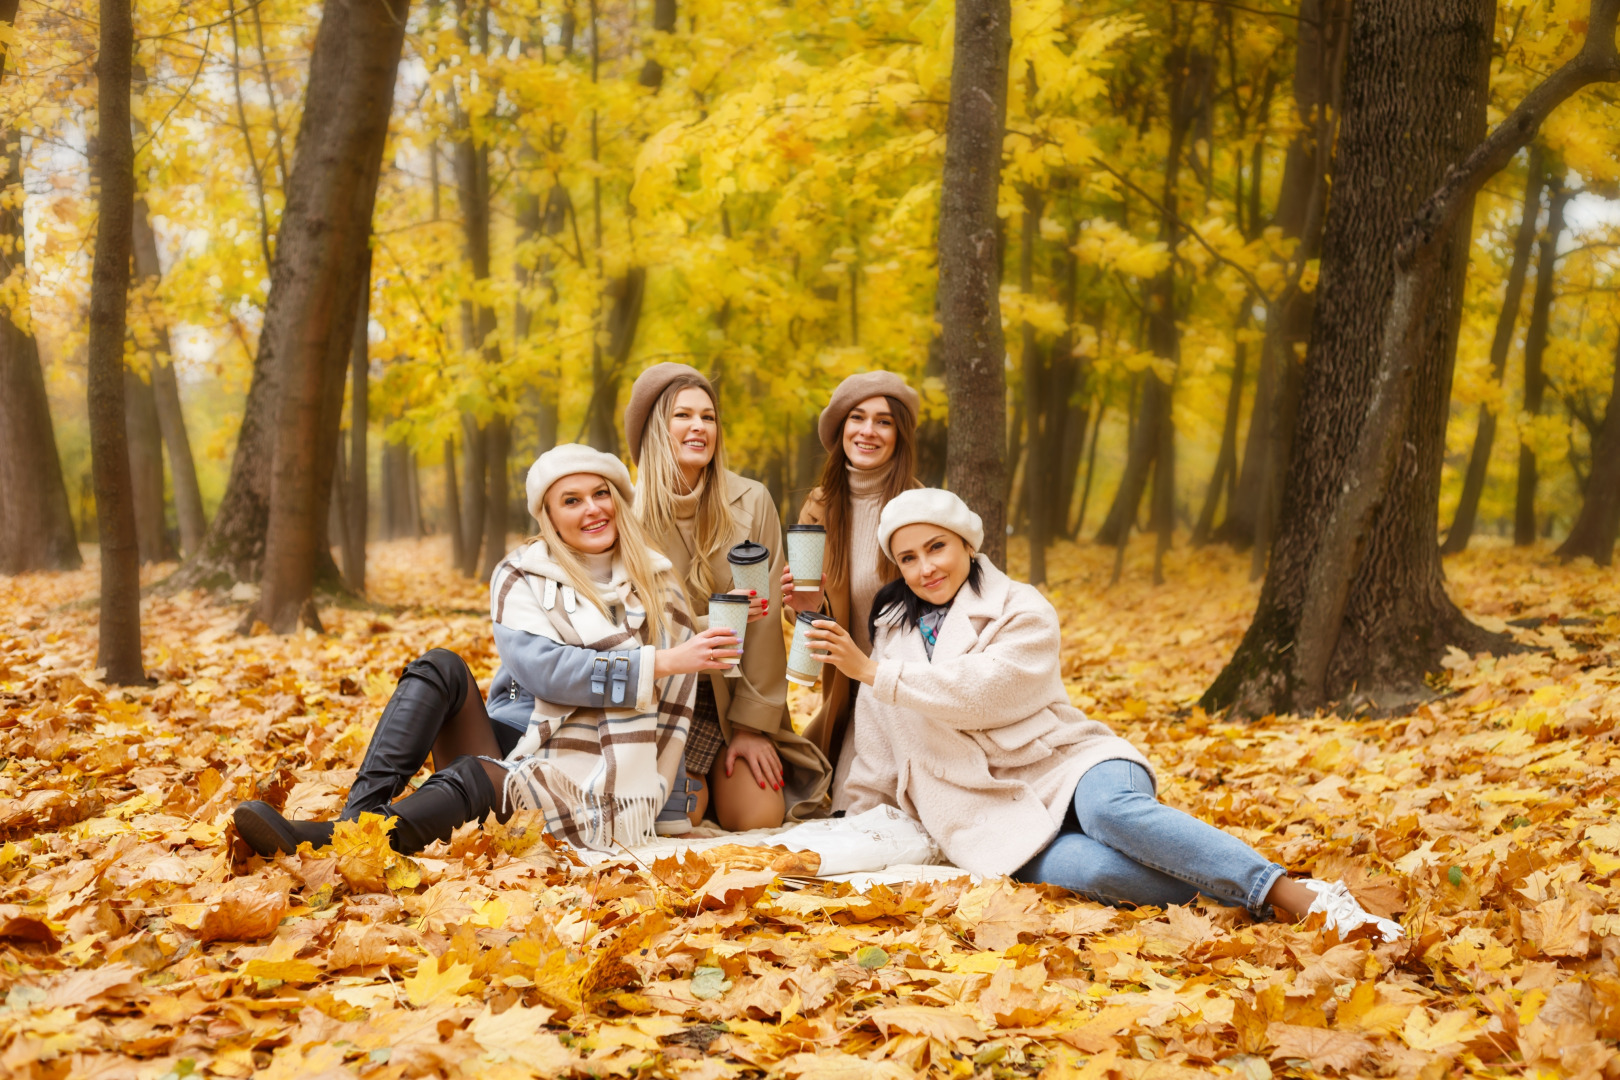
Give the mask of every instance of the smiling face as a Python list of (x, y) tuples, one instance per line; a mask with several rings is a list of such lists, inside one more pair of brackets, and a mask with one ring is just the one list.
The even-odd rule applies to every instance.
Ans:
[(882, 467), (893, 457), (897, 442), (896, 426), (889, 401), (884, 396), (875, 396), (859, 402), (848, 414), (843, 427), (842, 446), (847, 462), (857, 469), (865, 471)]
[(617, 541), (616, 507), (609, 482), (599, 475), (588, 473), (578, 473), (562, 477), (552, 484), (545, 494), (545, 508), (558, 535), (569, 547), (584, 554), (599, 554), (612, 550)]
[(699, 387), (687, 387), (678, 391), (672, 403), (669, 424), (669, 436), (676, 463), (690, 488), (714, 457), (717, 444), (718, 420), (714, 403), (706, 391)]
[(890, 550), (906, 584), (918, 597), (931, 604), (942, 605), (951, 601), (967, 579), (972, 565), (972, 553), (963, 539), (957, 534), (943, 527), (928, 523), (918, 523), (899, 527), (890, 538)]

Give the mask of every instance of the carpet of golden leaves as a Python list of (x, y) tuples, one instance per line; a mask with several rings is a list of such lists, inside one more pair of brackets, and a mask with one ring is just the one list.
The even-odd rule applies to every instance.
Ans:
[(1075, 701), (1143, 745), (1159, 767), (1165, 799), (1237, 833), (1292, 869), (1346, 879), (1368, 907), (1403, 920), (1411, 939), (1377, 947), (1216, 907), (1116, 912), (1053, 890), (965, 880), (856, 893), (765, 867), (760, 853), (586, 871), (527, 822), (465, 831), (411, 860), (394, 857), (375, 822), (345, 827), (331, 849), (265, 863), (231, 844), (229, 809), (246, 796), (271, 799), (306, 817), (333, 813), (401, 666), (431, 645), (460, 650), (485, 677), (494, 663), (480, 586), (455, 577), (432, 542), (377, 545), (372, 558), (372, 607), (323, 610), (328, 635), (237, 636), (242, 604), (152, 594), (143, 603), (150, 690), (105, 689), (94, 681), (94, 572), (0, 580), (0, 1075), (13, 1076), (616, 1076), (833, 1078), (927, 1076), (1600, 1075), (1620, 1072), (1620, 879), (1616, 723), (1620, 718), (1620, 585), (1614, 573), (1489, 546), (1448, 566), (1455, 596), (1477, 617), (1514, 626), (1527, 651), (1499, 659), (1453, 657), (1436, 701), (1389, 720), (1275, 718), (1246, 727), (1208, 719), (1190, 706), (1240, 637), (1255, 598), (1242, 559), (1220, 551), (1176, 552), (1166, 588), (1147, 585), (1146, 551), (1132, 552), (1123, 584), (1106, 589), (1111, 553), (1062, 546), (1053, 554), (1053, 597), (1065, 619), (1066, 669)]

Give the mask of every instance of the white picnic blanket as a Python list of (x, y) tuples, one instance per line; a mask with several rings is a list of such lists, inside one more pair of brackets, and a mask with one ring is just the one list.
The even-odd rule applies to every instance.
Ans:
[[(630, 850), (637, 859), (646, 862), (726, 844), (753, 846), (781, 846), (793, 851), (816, 851), (821, 857), (820, 879), (849, 882), (861, 892), (875, 884), (893, 885), (910, 882), (948, 880), (972, 875), (944, 862), (938, 846), (915, 820), (893, 807), (881, 806), (852, 817), (822, 819), (779, 828), (728, 834), (706, 823), (685, 837), (661, 838)], [(624, 856), (579, 850), (578, 855), (592, 866)]]

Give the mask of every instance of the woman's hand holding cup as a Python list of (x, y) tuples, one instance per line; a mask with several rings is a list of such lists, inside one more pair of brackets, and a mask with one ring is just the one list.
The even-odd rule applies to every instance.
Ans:
[(823, 600), (823, 590), (805, 591), (795, 590), (791, 565), (783, 564), (781, 585), (783, 606), (796, 614), (804, 612), (820, 611)]
[(831, 619), (816, 620), (806, 635), (814, 650), (812, 656), (819, 661), (832, 664), (846, 676), (868, 685), (873, 685), (876, 674), (876, 664), (860, 649), (846, 629)]
[(676, 647), (657, 651), (655, 655), (654, 679), (671, 675), (697, 673), (714, 670), (725, 670), (732, 666), (731, 661), (741, 655), (741, 642), (735, 633), (728, 627), (715, 627), (697, 634)]
[(765, 596), (758, 596), (754, 590), (740, 588), (729, 590), (731, 595), (749, 596), (750, 604), (747, 622), (751, 624), (765, 617), (769, 612), (769, 598)]

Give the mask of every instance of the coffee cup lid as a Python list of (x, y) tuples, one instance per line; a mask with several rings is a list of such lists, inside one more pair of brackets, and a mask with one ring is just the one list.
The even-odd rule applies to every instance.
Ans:
[(826, 533), (825, 526), (813, 524), (796, 524), (788, 526), (786, 531), (790, 533), (795, 532), (803, 532)]
[(769, 549), (762, 545), (751, 541), (746, 540), (732, 547), (728, 553), (728, 561), (735, 565), (753, 565), (767, 560), (770, 556)]
[(830, 615), (817, 611), (815, 612), (802, 612), (797, 615), (796, 621), (811, 624), (818, 621), (832, 621)]
[(750, 598), (746, 596), (728, 593), (717, 593), (711, 595), (709, 599), (711, 604), (718, 603), (736, 603), (747, 604), (750, 602)]

